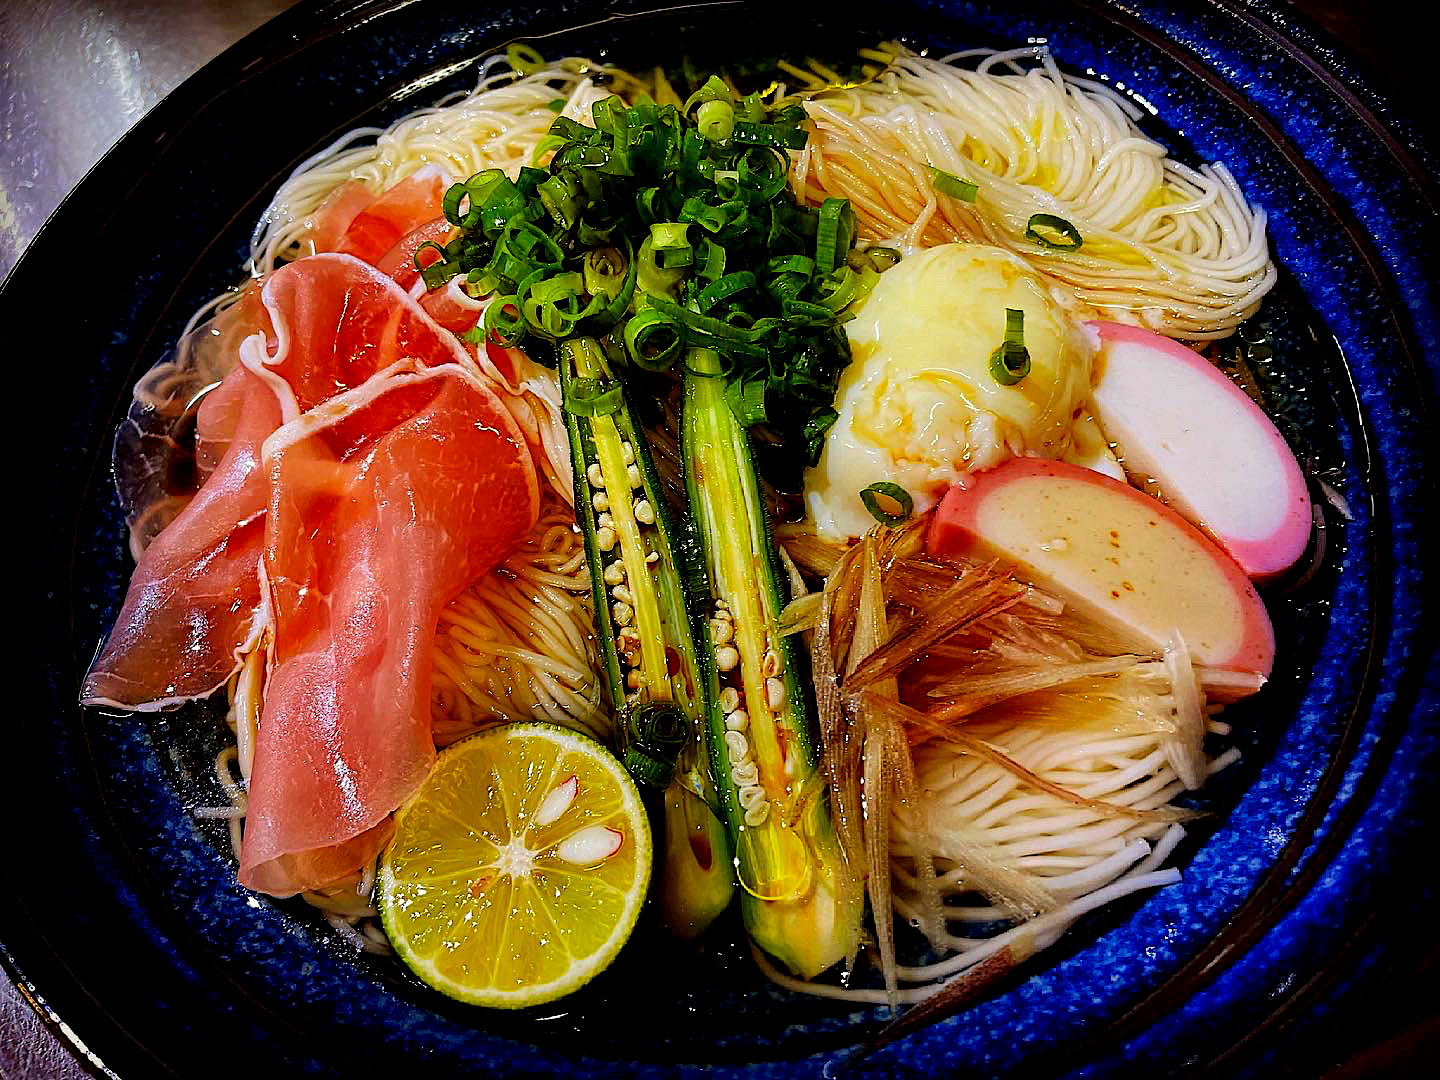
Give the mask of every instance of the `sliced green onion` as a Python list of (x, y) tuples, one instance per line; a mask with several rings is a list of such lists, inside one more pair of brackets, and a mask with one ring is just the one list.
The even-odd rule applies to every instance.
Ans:
[(721, 100), (710, 100), (701, 105), (696, 116), (699, 133), (707, 140), (714, 143), (724, 143), (732, 136), (735, 124), (735, 111), (730, 102)]
[(531, 162), (537, 165), (543, 160), (546, 154), (566, 144), (566, 139), (559, 134), (549, 133), (538, 140), (531, 156)]
[(612, 301), (622, 290), (627, 274), (627, 265), (622, 253), (614, 248), (594, 248), (586, 253), (582, 267), (584, 291), (593, 296), (602, 295)]
[[(604, 146), (592, 145), (570, 140), (560, 148), (552, 158), (550, 165), (551, 171), (558, 172), (568, 167), (595, 168), (605, 166), (609, 163), (611, 154)], [(566, 118), (562, 116), (557, 118), (557, 122)]]
[(631, 728), (622, 763), (638, 780), (658, 790), (664, 790), (671, 782), (679, 755), (691, 737), (691, 725), (680, 707), (670, 702), (646, 702), (626, 711), (626, 723)]
[(825, 436), (838, 419), (838, 412), (832, 407), (827, 406), (815, 410), (806, 423), (802, 433), (806, 449), (806, 464), (813, 468), (818, 462), (824, 447)]
[[(435, 263), (448, 261), (449, 254), (444, 247), (433, 241), (427, 241), (418, 247), (413, 257), (413, 263), (416, 269), (423, 271)], [(436, 252), (436, 258), (427, 263), (421, 261), (421, 257), (428, 251)]]
[(848, 200), (834, 197), (825, 199), (821, 205), (817, 233), (815, 262), (820, 271), (829, 274), (843, 261), (851, 246), (854, 234), (854, 215)]
[(613, 95), (596, 101), (592, 104), (591, 111), (596, 130), (613, 135), (623, 126), (623, 112), (625, 108), (623, 100), (617, 96)]
[(435, 289), (444, 284), (461, 272), (461, 266), (458, 260), (441, 262), (436, 261), (421, 269), (421, 276), (427, 289)]
[(771, 201), (788, 183), (789, 161), (778, 151), (770, 147), (755, 146), (748, 149), (739, 159), (736, 172), (739, 186), (751, 192), (753, 196), (763, 202)]
[(567, 142), (574, 141), (586, 146), (595, 134), (595, 130), (574, 119), (562, 115), (555, 118), (549, 129), (549, 133), (562, 135)]
[(747, 271), (738, 271), (724, 276), (718, 280), (704, 287), (698, 295), (697, 299), (701, 312), (707, 312), (717, 304), (754, 287), (756, 283), (755, 275)]
[(858, 272), (849, 265), (842, 265), (835, 271), (818, 280), (816, 289), (820, 304), (833, 315), (843, 311), (868, 293), (878, 279), (878, 272), (868, 266)]
[(508, 347), (516, 345), (525, 336), (526, 324), (515, 295), (494, 298), (487, 306), (483, 318), (483, 328), (485, 336), (497, 344)]
[(461, 204), (468, 194), (468, 190), (464, 182), (458, 182), (448, 187), (442, 199), (442, 212), (447, 221), (454, 225), (459, 226), (464, 218), (461, 212)]
[(650, 248), (654, 255), (656, 264), (663, 269), (669, 269), (691, 265), (694, 260), (694, 250), (688, 238), (688, 229), (686, 224), (677, 222), (660, 222), (651, 226), (650, 237)]
[(741, 425), (747, 428), (766, 422), (766, 381), (763, 377), (731, 380), (725, 388), (727, 402)]
[(679, 216), (684, 222), (697, 224), (712, 234), (718, 234), (731, 222), (727, 208), (731, 203), (715, 206), (707, 203), (699, 196), (686, 199)]
[(506, 50), (506, 57), (512, 69), (523, 76), (534, 74), (546, 65), (543, 56), (531, 46), (516, 42), (509, 45)]
[[(872, 484), (861, 490), (859, 494), (862, 502), (869, 513), (881, 524), (892, 527), (901, 524), (912, 515), (914, 507), (913, 499), (905, 489), (891, 482), (881, 481)], [(891, 510), (889, 506), (896, 506), (898, 510)]]
[[(1083, 239), (1078, 229), (1069, 221), (1059, 216), (1041, 213), (1032, 215), (1029, 219), (1025, 233), (1025, 238), (1054, 250), (1069, 251), (1079, 250), (1083, 243)], [(1058, 234), (1058, 240), (1041, 232), (1041, 228), (1052, 234)]]
[(807, 278), (815, 272), (816, 267), (815, 260), (803, 255), (789, 255), (770, 259), (766, 265), (767, 271), (772, 274), (794, 273), (803, 275)]
[(715, 185), (717, 194), (724, 199), (730, 199), (736, 197), (740, 194), (740, 175), (738, 170), (717, 170), (713, 173), (711, 178)]
[(786, 316), (828, 322), (834, 313), (825, 305), (787, 297), (782, 303), (782, 310)]
[(636, 365), (650, 371), (662, 371), (668, 369), (679, 355), (684, 346), (684, 337), (680, 325), (669, 315), (653, 307), (647, 307), (634, 315), (626, 325), (624, 334), (627, 353)]
[(711, 75), (704, 84), (687, 99), (682, 110), (687, 116), (696, 104), (704, 105), (713, 102), (720, 102), (731, 106), (733, 111), (734, 96), (728, 85), (717, 76)]
[(577, 377), (568, 380), (564, 403), (565, 409), (575, 415), (584, 416), (606, 415), (619, 410), (623, 400), (622, 388), (618, 383), (591, 377)]
[(713, 282), (724, 276), (727, 256), (725, 247), (707, 237), (702, 237), (699, 246), (699, 256), (696, 273), (702, 279), (708, 282)]
[(974, 202), (979, 190), (978, 186), (947, 171), (932, 167), (930, 171), (932, 176), (932, 185), (936, 191), (962, 201)]
[(593, 300), (590, 306), (582, 307), (579, 293), (583, 287), (583, 279), (578, 272), (567, 272), (548, 277), (536, 278), (543, 270), (526, 278), (517, 293), (519, 304), (527, 329), (553, 340), (558, 340), (571, 334), (580, 320), (597, 310), (604, 298)]
[(685, 267), (665, 268), (659, 265), (653, 247), (653, 238), (647, 235), (637, 255), (637, 289), (648, 296), (669, 296), (675, 294), (686, 279), (687, 273)]
[(1018, 383), (1029, 373), (1031, 365), (1030, 356), (1024, 342), (1024, 310), (1006, 308), (1006, 328), (1003, 343), (992, 352), (989, 359), (990, 373), (997, 383), (1008, 386)]

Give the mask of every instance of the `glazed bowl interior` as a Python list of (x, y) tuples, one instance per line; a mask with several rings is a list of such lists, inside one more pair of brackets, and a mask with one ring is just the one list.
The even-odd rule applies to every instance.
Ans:
[[(252, 229), (275, 188), (297, 164), (356, 125), (381, 125), (475, 83), (476, 60), (518, 38), (549, 56), (573, 54), (634, 68), (657, 64), (758, 75), (776, 58), (846, 60), (861, 46), (894, 39), (934, 55), (1047, 42), (1064, 71), (1105, 80), (1146, 107), (1145, 129), (1190, 163), (1223, 161), (1267, 215), (1281, 282), (1234, 343), (1310, 478), (1324, 536), (1310, 572), (1266, 592), (1280, 646), (1276, 672), (1262, 694), (1227, 713), (1242, 757), (1189, 802), (1206, 813), (1177, 854), (1182, 882), (1099, 910), (960, 1014), (923, 1027), (851, 1066), (857, 1074), (914, 1075), (960, 1069), (1115, 1069), (1120, 1058), (1213, 1062), (1256, 1035), (1277, 986), (1312, 980), (1338, 958), (1355, 917), (1378, 901), (1381, 877), (1405, 870), (1414, 819), (1429, 812), (1424, 770), (1435, 750), (1421, 724), (1430, 641), (1419, 614), (1428, 541), (1420, 530), (1434, 450), (1426, 435), (1433, 308), (1396, 284), (1433, 221), (1393, 244), (1376, 214), (1380, 179), (1332, 156), (1364, 148), (1297, 118), (1335, 107), (1333, 86), (1272, 71), (1235, 8), (1219, 5), (1173, 12), (1158, 5), (902, 3), (863, 8), (727, 3), (618, 15), (604, 4), (498, 5), (476, 12), (421, 2), (301, 4), (201, 72), (129, 135), (64, 206), (6, 286), (6, 311), (34, 303), (76, 245), (125, 252), (124, 266), (78, 318), (71, 349), (85, 373), (53, 437), (60, 469), (48, 514), (60, 543), (43, 555), (52, 591), (48, 712), (25, 737), (56, 766), (30, 797), (48, 826), (19, 844), (37, 858), (59, 846), (84, 856), (52, 875), (53, 909), (32, 882), (15, 886), (16, 934), (3, 933), (12, 966), (124, 1076), (158, 1063), (188, 1077), (243, 1030), (242, 1062), (276, 1056), (301, 1073), (490, 1070), (540, 1075), (813, 1074), (881, 1030), (887, 1011), (787, 993), (759, 976), (732, 916), (689, 953), (644, 926), (613, 967), (582, 992), (547, 1009), (510, 1015), (455, 1005), (424, 987), (394, 961), (360, 955), (304, 903), (256, 897), (236, 885), (226, 825), (192, 815), (222, 796), (212, 763), (229, 736), (213, 704), (138, 719), (75, 707), (75, 685), (118, 607), (131, 566), (108, 473), (109, 441), (137, 376), (162, 357), (197, 306), (240, 278)], [(156, 973), (143, 991), (125, 982), (126, 969)], [(98, 211), (87, 199), (124, 177)]]

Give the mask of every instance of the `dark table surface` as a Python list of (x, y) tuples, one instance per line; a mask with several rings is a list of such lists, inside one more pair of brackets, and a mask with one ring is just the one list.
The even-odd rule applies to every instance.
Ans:
[[(0, 0), (0, 279), (7, 275), (50, 214), (104, 152), (157, 101), (221, 50), (295, 1), (283, 0)], [(1287, 1073), (1333, 1080), (1440, 1075), (1440, 949), (1430, 949), (1416, 967), (1376, 987), (1363, 1011), (1338, 1019), (1334, 1047)], [(1409, 15), (1425, 6), (1389, 1), (1296, 0), (1295, 6), (1319, 22), (1370, 68), (1376, 86), (1384, 92), (1434, 102), (1434, 89), (1421, 86), (1430, 74), (1401, 41), (1417, 29)], [(66, 1042), (49, 1030), (7, 978), (0, 977), (0, 1080), (82, 1080), (90, 1074)]]

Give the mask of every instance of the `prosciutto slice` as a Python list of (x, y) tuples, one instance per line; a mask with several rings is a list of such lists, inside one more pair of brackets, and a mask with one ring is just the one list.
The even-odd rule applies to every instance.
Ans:
[(262, 327), (240, 345), (241, 361), (202, 402), (197, 422), (200, 458), (219, 458), (194, 498), (141, 552), (116, 624), (81, 687), (82, 703), (151, 711), (215, 691), (238, 669), (238, 656), (258, 633), (259, 563), (270, 480), (258, 470), (261, 442), (277, 428), (401, 360), (430, 365), (454, 363), (475, 367), (473, 358), (455, 338), (437, 325), (394, 281), (351, 255), (323, 254), (296, 261), (272, 274), (261, 289)]
[(281, 407), (266, 382), (237, 367), (206, 400), (196, 423), (202, 435), (224, 443), (225, 451), (196, 496), (153, 539), (140, 556), (115, 626), (82, 685), (81, 700), (86, 703), (149, 711), (209, 693), (227, 680), (237, 666), (236, 654), (255, 633), (259, 591), (256, 569), (262, 546), (268, 487), (259, 468), (261, 443), (281, 421)]
[(374, 266), (413, 230), (442, 218), (442, 202), (449, 180), (447, 174), (437, 166), (426, 166), (377, 195), (373, 195), (357, 180), (340, 187), (317, 212), (311, 238), (317, 251), (331, 251), (353, 255)]
[(388, 815), (420, 785), (436, 755), (430, 725), (430, 650), (440, 610), (467, 584), (496, 565), (510, 547), (532, 528), (539, 511), (539, 483), (521, 432), (502, 400), (472, 368), (456, 364), (427, 369), (404, 361), (279, 429), (265, 444), (270, 496), (266, 528), (264, 565), (273, 624), (272, 665), (265, 689), (239, 878), (246, 886), (281, 896), (322, 885), (369, 862), (389, 837)]

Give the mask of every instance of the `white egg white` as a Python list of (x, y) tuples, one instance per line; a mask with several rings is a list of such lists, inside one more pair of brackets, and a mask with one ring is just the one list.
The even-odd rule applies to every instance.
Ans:
[[(1085, 415), (1097, 342), (1077, 305), (1008, 251), (982, 245), (948, 244), (920, 251), (886, 271), (847, 326), (853, 360), (842, 376), (834, 403), (839, 417), (829, 432), (819, 463), (805, 475), (806, 511), (821, 536), (841, 541), (862, 535), (875, 522), (860, 500), (860, 490), (880, 480), (898, 484), (911, 494), (917, 512), (926, 510), (967, 474), (1021, 455), (1094, 457), (1103, 465), (1109, 451), (1084, 438), (1085, 448), (1074, 447), (1073, 428)], [(1030, 372), (1014, 385), (1001, 385), (990, 372), (990, 354), (1004, 341), (1007, 308), (1024, 311), (1024, 343), (1030, 355)]]

